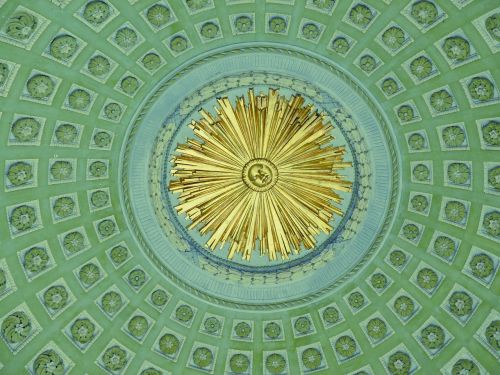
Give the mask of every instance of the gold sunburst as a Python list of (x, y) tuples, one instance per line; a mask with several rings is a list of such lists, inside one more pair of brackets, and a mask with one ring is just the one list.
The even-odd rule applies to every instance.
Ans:
[(185, 213), (191, 221), (190, 230), (198, 226), (201, 234), (212, 233), (206, 244), (211, 250), (230, 242), (228, 258), (233, 258), (236, 253), (240, 253), (243, 259), (249, 260), (253, 251), (259, 249), (261, 255), (265, 254), (274, 261), (279, 253), (284, 260), (293, 252), (298, 253), (302, 246), (308, 250), (315, 246), (317, 235), (321, 232), (329, 233), (332, 229), (329, 222), (335, 214), (342, 215), (342, 211), (333, 204), (342, 202), (336, 191), (350, 191), (352, 185), (338, 174), (338, 170), (352, 165), (343, 161), (345, 148), (331, 146), (333, 125), (324, 122), (325, 114), (319, 113), (310, 105), (304, 105), (304, 98), (295, 94), (288, 100), (279, 94), (278, 90), (270, 89), (267, 95), (255, 96), (252, 88), (248, 92), (248, 105), (243, 97), (238, 98), (234, 108), (227, 97), (217, 99), (216, 117), (202, 109), (200, 121), (192, 121), (190, 127), (199, 140), (189, 139), (186, 144), (179, 145), (173, 158), (172, 179), (168, 189), (179, 194), (178, 214)]

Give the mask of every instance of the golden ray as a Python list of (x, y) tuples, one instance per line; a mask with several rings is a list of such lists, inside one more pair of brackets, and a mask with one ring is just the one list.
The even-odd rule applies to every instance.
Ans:
[(190, 229), (198, 227), (201, 234), (210, 233), (207, 245), (210, 251), (229, 242), (229, 259), (239, 252), (243, 259), (249, 260), (253, 252), (259, 248), (261, 255), (267, 255), (270, 260), (276, 260), (278, 254), (286, 260), (292, 252), (297, 253), (303, 248), (312, 249), (316, 243), (316, 236), (321, 232), (329, 233), (333, 229), (329, 223), (333, 216), (344, 214), (333, 204), (342, 202), (336, 191), (350, 192), (352, 185), (336, 172), (352, 164), (343, 160), (345, 148), (331, 146), (333, 125), (324, 122), (325, 115), (316, 111), (311, 105), (304, 105), (304, 97), (295, 94), (288, 100), (279, 94), (278, 90), (270, 89), (267, 95), (255, 95), (251, 88), (248, 92), (248, 105), (243, 97), (238, 98), (234, 107), (227, 97), (217, 99), (216, 117), (202, 109), (200, 121), (191, 121), (190, 127), (198, 138), (188, 140), (186, 144), (179, 145), (173, 158), (172, 179), (169, 184), (170, 192), (179, 193), (180, 204), (175, 208), (179, 214), (185, 214), (191, 220)]

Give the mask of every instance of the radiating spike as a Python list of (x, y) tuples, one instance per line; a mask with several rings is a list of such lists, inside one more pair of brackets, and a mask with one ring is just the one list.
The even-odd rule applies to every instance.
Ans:
[(250, 260), (251, 256), (257, 249), (271, 260), (286, 259), (304, 249), (313, 249), (316, 243), (316, 236), (322, 232), (328, 233), (333, 229), (329, 223), (335, 215), (343, 215), (342, 210), (333, 204), (342, 202), (338, 191), (350, 191), (352, 185), (336, 172), (353, 164), (343, 161), (344, 147), (332, 146), (334, 128), (324, 113), (320, 113), (300, 95), (295, 95), (288, 99), (279, 95), (279, 91), (270, 89), (267, 95), (255, 95), (251, 88), (248, 92), (248, 104), (244, 97), (238, 97), (234, 106), (227, 97), (217, 99), (216, 117), (202, 109), (200, 121), (192, 121), (189, 126), (197, 138), (188, 140), (176, 148), (176, 154), (172, 159), (170, 190), (179, 194), (178, 214), (184, 214), (191, 222), (188, 227), (210, 235), (206, 245), (212, 252), (228, 243), (228, 258), (232, 260), (237, 253), (245, 260)]

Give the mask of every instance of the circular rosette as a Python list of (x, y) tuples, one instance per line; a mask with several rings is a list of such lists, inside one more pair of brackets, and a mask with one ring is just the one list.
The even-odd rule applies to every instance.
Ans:
[(161, 59), (159, 55), (151, 52), (151, 53), (146, 54), (142, 59), (142, 63), (147, 70), (153, 71), (159, 68), (161, 64)]
[(102, 237), (108, 237), (115, 233), (116, 229), (116, 225), (114, 221), (109, 219), (107, 219), (100, 221), (97, 225), (97, 229), (99, 233)]
[(264, 329), (264, 332), (267, 337), (271, 339), (277, 339), (281, 334), (281, 328), (279, 324), (275, 322), (269, 322), (271, 323), (267, 323)]
[(77, 231), (73, 231), (65, 235), (63, 239), (63, 246), (65, 250), (71, 254), (77, 253), (85, 248), (86, 244), (85, 238), (83, 234)]
[(411, 206), (415, 211), (420, 212), (425, 212), (428, 207), (429, 203), (427, 198), (423, 195), (417, 194), (412, 197), (410, 201)]
[(428, 181), (430, 178), (430, 171), (428, 167), (423, 164), (419, 164), (414, 167), (412, 174), (416, 180), (421, 182)]
[(331, 324), (337, 323), (340, 319), (340, 315), (339, 311), (335, 307), (331, 306), (325, 309), (322, 314), (323, 319), (326, 323)]
[(10, 183), (14, 186), (21, 186), (28, 183), (33, 177), (33, 169), (31, 165), (25, 162), (15, 162), (8, 167), (7, 173), (7, 177)]
[(147, 320), (144, 316), (134, 316), (129, 322), (127, 326), (129, 332), (136, 338), (142, 338), (146, 333), (149, 327), (149, 324)]
[(90, 164), (89, 168), (89, 172), (92, 177), (97, 178), (101, 178), (107, 175), (108, 169), (108, 168), (105, 162), (101, 161), (95, 161)]
[(490, 36), (498, 42), (500, 42), (500, 13), (497, 12), (486, 19), (484, 24)]
[(213, 362), (213, 354), (209, 348), (205, 347), (199, 347), (194, 351), (192, 356), (193, 362), (195, 365), (201, 368), (205, 368), (210, 366)]
[(456, 60), (458, 62), (464, 61), (470, 54), (470, 45), (468, 41), (464, 38), (460, 36), (455, 36), (453, 37), (449, 37), (444, 41), (443, 45), (443, 49), (447, 57), (452, 60)]
[(449, 110), (452, 108), (454, 100), (450, 93), (446, 90), (442, 89), (431, 94), (430, 99), (430, 104), (432, 108), (438, 112), (444, 112)]
[(30, 13), (26, 12), (17, 12), (9, 18), (6, 23), (5, 30), (6, 34), (11, 37), (15, 39), (23, 41), (29, 39), (37, 28), (38, 22), (36, 17)]
[(450, 221), (454, 223), (461, 223), (465, 220), (467, 213), (467, 209), (464, 203), (457, 201), (448, 201), (445, 206), (444, 210), (445, 218)]
[(53, 92), (55, 87), (54, 83), (50, 77), (42, 74), (38, 74), (33, 76), (28, 80), (27, 85), (27, 90), (30, 96), (36, 99), (45, 99), (49, 97)]
[(253, 19), (248, 16), (240, 16), (235, 19), (235, 23), (234, 24), (237, 31), (242, 33), (250, 31), (253, 29)]
[(418, 285), (424, 289), (431, 290), (436, 287), (437, 284), (439, 280), (437, 273), (433, 270), (429, 268), (423, 268), (418, 272), (417, 277), (417, 281)]
[(220, 330), (221, 326), (221, 322), (215, 317), (208, 317), (204, 322), (204, 327), (206, 332), (213, 334), (217, 333)]
[(252, 330), (250, 324), (249, 324), (245, 322), (240, 322), (235, 325), (234, 330), (235, 335), (241, 338), (246, 338), (250, 336)]
[(78, 43), (75, 37), (68, 35), (61, 35), (52, 40), (50, 47), (50, 52), (52, 56), (58, 59), (62, 60), (66, 60), (71, 59), (76, 52), (78, 48)]
[(459, 317), (463, 317), (468, 315), (472, 312), (473, 304), (473, 299), (467, 292), (453, 292), (448, 301), (448, 305), (451, 312), (455, 315)]
[(76, 143), (79, 133), (78, 135), (78, 130), (75, 125), (69, 124), (63, 124), (58, 126), (55, 132), (55, 137), (58, 142), (62, 144), (72, 144)]
[(393, 306), (397, 314), (401, 316), (402, 318), (406, 318), (412, 315), (414, 311), (415, 307), (413, 300), (410, 297), (406, 296), (398, 296), (394, 301)]
[(400, 28), (395, 26), (393, 26), (389, 28), (382, 34), (382, 40), (387, 47), (392, 50), (396, 50), (400, 48), (401, 48), (404, 43), (405, 39), (405, 35), (404, 31)]
[(400, 120), (404, 122), (410, 121), (415, 118), (415, 113), (413, 108), (409, 105), (403, 105), (398, 108), (397, 113), (398, 116)]
[(367, 73), (368, 73), (372, 72), (375, 68), (377, 64), (375, 59), (373, 56), (369, 55), (364, 55), (360, 58), (359, 63), (359, 65), (361, 69)]
[(27, 205), (22, 205), (13, 209), (10, 215), (10, 224), (18, 231), (25, 231), (32, 228), (37, 220), (35, 208)]
[(468, 90), (470, 95), (474, 100), (483, 101), (487, 101), (493, 99), (495, 93), (495, 89), (493, 83), (489, 79), (482, 77), (473, 77), (468, 86)]
[(376, 273), (372, 275), (370, 279), (371, 285), (376, 289), (380, 289), (378, 290), (384, 289), (387, 285), (387, 278), (384, 274), (380, 273)]
[(311, 329), (311, 322), (309, 318), (305, 317), (300, 317), (295, 321), (294, 326), (295, 329), (298, 333), (303, 334), (304, 334), (310, 331)]
[(71, 197), (65, 196), (56, 199), (53, 204), (53, 209), (55, 214), (60, 218), (65, 218), (70, 216), (74, 213), (75, 209), (75, 202)]
[(33, 247), (28, 250), (25, 254), (23, 263), (25, 268), (28, 272), (34, 273), (38, 273), (46, 268), (50, 259), (46, 249), (39, 247)]
[[(112, 135), (109, 133), (105, 131), (97, 131), (93, 137), (93, 140), (96, 146), (101, 148), (105, 148), (110, 146), (112, 139)], [(117, 115), (116, 114), (115, 109), (111, 108), (113, 110), (109, 115), (111, 116)], [(105, 113), (107, 112), (106, 107), (105, 109)], [(118, 115), (121, 115), (121, 107), (120, 110), (120, 114)], [(108, 113), (105, 115), (108, 116)]]
[(468, 164), (455, 162), (448, 165), (447, 174), (449, 180), (454, 184), (462, 185), (468, 182), (470, 178), (471, 172)]
[(433, 249), (436, 254), (444, 258), (449, 258), (454, 254), (455, 248), (455, 242), (450, 238), (446, 236), (441, 235), (435, 238)]
[(303, 351), (301, 356), (302, 362), (307, 369), (312, 370), (319, 368), (321, 364), (323, 358), (322, 354), (318, 349), (314, 348), (309, 348)]
[(331, 46), (333, 50), (337, 52), (338, 53), (343, 54), (347, 53), (350, 47), (350, 44), (348, 40), (344, 37), (338, 37), (333, 40), (333, 41)]
[(56, 285), (58, 286), (53, 286), (46, 290), (43, 295), (43, 301), (46, 306), (52, 310), (59, 310), (67, 304), (69, 297), (68, 293), (65, 287), (61, 285)]
[(486, 327), (485, 334), (487, 341), (492, 347), (496, 351), (500, 350), (500, 320), (494, 320)]
[(368, 334), (371, 338), (375, 340), (379, 340), (385, 337), (387, 333), (387, 327), (384, 321), (379, 318), (373, 318), (367, 323), (367, 327), (366, 327)]
[(193, 317), (194, 313), (191, 307), (187, 305), (181, 305), (176, 309), (175, 314), (176, 319), (180, 321), (185, 323), (190, 321)]
[(411, 241), (416, 241), (420, 234), (420, 230), (417, 225), (413, 224), (406, 224), (403, 228), (402, 233), (405, 238)]
[(399, 267), (403, 266), (406, 262), (407, 258), (405, 254), (400, 250), (395, 250), (390, 253), (389, 258), (390, 263), (395, 267)]
[(287, 25), (285, 18), (277, 16), (273, 17), (269, 20), (269, 29), (274, 32), (277, 33), (282, 33), (286, 31)]
[(463, 145), (465, 141), (465, 134), (462, 128), (454, 125), (455, 126), (450, 126), (445, 128), (442, 132), (442, 136), (444, 144), (448, 147), (458, 147)]
[(140, 288), (146, 282), (146, 278), (147, 278), (146, 274), (143, 270), (139, 269), (135, 269), (130, 272), (128, 276), (128, 280), (131, 286), (135, 288)]
[(117, 45), (122, 48), (127, 49), (131, 48), (136, 44), (138, 40), (138, 36), (136, 32), (132, 29), (129, 27), (125, 27), (120, 29), (116, 32), (114, 39)]
[(408, 147), (409, 145), (412, 150), (420, 150), (424, 148), (425, 146), (425, 140), (424, 136), (418, 133), (414, 133), (408, 137)]
[(56, 161), (51, 165), (50, 169), (50, 173), (53, 179), (56, 180), (66, 180), (71, 178), (73, 171), (73, 167), (70, 161)]
[(486, 214), (483, 219), (483, 228), (486, 232), (489, 235), (493, 237), (500, 237), (500, 211), (493, 211)]
[(152, 292), (151, 297), (151, 301), (152, 301), (154, 305), (159, 307), (163, 306), (167, 303), (169, 298), (167, 293), (163, 290), (159, 289), (157, 289)]
[(479, 278), (487, 278), (493, 273), (494, 269), (494, 264), (492, 259), (489, 255), (485, 254), (477, 254), (472, 257), (469, 263), (470, 268), (473, 275)]
[(179, 53), (185, 50), (188, 46), (188, 42), (186, 38), (182, 36), (176, 36), (170, 40), (170, 48), (175, 52)]
[(338, 338), (335, 343), (335, 349), (340, 356), (345, 357), (347, 358), (352, 356), (356, 353), (357, 347), (355, 340), (352, 337), (345, 335)]
[(283, 372), (286, 367), (286, 360), (283, 356), (283, 355), (276, 353), (271, 353), (273, 354), (268, 355), (265, 360), (265, 366), (266, 368), (269, 373), (274, 374), (280, 374)]
[(495, 147), (500, 146), (500, 123), (496, 121), (490, 121), (483, 127), (482, 128), (482, 133), (484, 140), (487, 145), (493, 146)]
[(460, 375), (464, 374), (471, 375), (478, 375), (482, 374), (478, 366), (471, 360), (462, 358), (455, 362), (452, 368), (452, 375)]
[(105, 20), (109, 18), (111, 11), (109, 6), (106, 2), (99, 0), (94, 0), (87, 3), (84, 9), (83, 14), (84, 19), (90, 23), (96, 25), (102, 24)]
[(433, 324), (428, 325), (428, 326), (421, 330), (420, 335), (421, 333), (421, 339), (422, 343), (427, 349), (432, 350), (440, 348), (444, 344), (445, 336), (444, 330), (440, 326)]
[(200, 32), (202, 36), (208, 39), (211, 39), (216, 38), (219, 32), (219, 26), (216, 24), (212, 22), (207, 22), (201, 26)]
[(111, 66), (110, 60), (101, 55), (96, 55), (90, 59), (87, 65), (87, 68), (92, 75), (97, 76), (97, 77), (104, 76), (110, 72)]
[(115, 371), (120, 371), (126, 366), (128, 361), (127, 356), (127, 352), (119, 346), (115, 345), (105, 350), (101, 358), (104, 365), (108, 370)]
[(93, 340), (96, 330), (96, 326), (92, 321), (87, 318), (82, 318), (78, 319), (72, 324), (70, 329), (73, 339), (80, 344), (87, 344)]
[(356, 309), (358, 309), (364, 305), (365, 301), (363, 294), (360, 294), (362, 293), (356, 291), (356, 292), (351, 293), (348, 298), (348, 302), (351, 308)]
[(431, 74), (433, 68), (432, 63), (430, 59), (424, 56), (421, 56), (411, 61), (410, 66), (410, 70), (413, 75), (417, 78), (421, 80), (427, 77)]
[(102, 190), (97, 190), (92, 193), (90, 197), (91, 204), (96, 208), (101, 208), (106, 206), (109, 202), (109, 196), (107, 192)]
[(65, 371), (65, 365), (63, 360), (59, 354), (55, 351), (51, 349), (46, 350), (38, 355), (33, 363), (33, 370), (36, 375), (63, 375)]
[(119, 245), (114, 247), (113, 247), (110, 253), (110, 256), (113, 262), (118, 265), (122, 263), (128, 258), (129, 254), (129, 252), (127, 248), (123, 246)]
[(68, 105), (72, 108), (76, 110), (82, 111), (87, 109), (90, 104), (91, 97), (90, 94), (86, 91), (82, 89), (75, 89), (69, 94), (68, 99)]
[(381, 87), (383, 91), (386, 95), (392, 95), (396, 93), (399, 89), (399, 87), (396, 81), (392, 78), (387, 78), (382, 82), (382, 86)]
[(32, 330), (32, 325), (30, 319), (26, 313), (22, 311), (17, 311), (7, 316), (3, 321), (1, 327), (2, 336), (8, 343), (12, 344), (16, 344), (26, 339), (30, 334)]
[(12, 134), (16, 140), (16, 141), (21, 142), (29, 142), (35, 140), (39, 133), (41, 128), (41, 124), (35, 119), (31, 117), (25, 117), (16, 120), (12, 126)]
[(146, 13), (146, 18), (153, 26), (157, 27), (161, 27), (167, 24), (170, 19), (170, 9), (163, 5), (159, 4), (155, 4), (148, 9)]
[(80, 277), (81, 282), (87, 286), (91, 286), (99, 280), (101, 276), (101, 272), (99, 266), (93, 263), (88, 263), (81, 267), (78, 273), (79, 279)]
[(119, 311), (121, 308), (123, 304), (123, 302), (122, 298), (120, 294), (114, 291), (111, 291), (104, 294), (101, 299), (101, 304), (102, 308), (107, 314), (112, 315)]
[(371, 22), (374, 16), (370, 8), (363, 4), (357, 4), (350, 10), (349, 14), (349, 18), (355, 25), (365, 28)]
[(123, 78), (120, 84), (121, 89), (128, 95), (132, 95), (136, 92), (139, 87), (139, 83), (138, 79), (132, 76), (128, 76), (124, 78)]
[(321, 32), (320, 28), (315, 24), (313, 23), (306, 23), (302, 28), (302, 34), (305, 38), (310, 40), (314, 40), (318, 38)]
[(493, 168), (488, 171), (488, 181), (489, 183), (494, 189), (499, 190), (500, 190), (500, 166), (498, 166)]
[(414, 19), (421, 25), (428, 25), (433, 23), (437, 19), (438, 15), (438, 10), (436, 6), (431, 2), (426, 0), (422, 0), (414, 3), (411, 8), (411, 14)]
[[(104, 114), (106, 118), (113, 121), (117, 121), (121, 117), (122, 111), (121, 106), (117, 103), (108, 103), (104, 108)], [(111, 136), (106, 132), (98, 132), (94, 137), (94, 142), (100, 147), (106, 147), (110, 142)], [(123, 81), (122, 82), (122, 90), (123, 88)], [(128, 78), (133, 78), (132, 76)], [(127, 84), (124, 86), (128, 86)]]
[(178, 338), (175, 335), (171, 334), (165, 334), (160, 338), (159, 343), (159, 348), (161, 352), (167, 355), (174, 355), (179, 350), (180, 342)]
[(409, 375), (411, 368), (411, 360), (410, 356), (406, 353), (401, 351), (397, 351), (389, 356), (388, 361), (388, 370), (391, 375)]
[(250, 365), (250, 360), (246, 355), (239, 353), (234, 355), (230, 358), (229, 362), (229, 366), (232, 372), (239, 374), (245, 373), (248, 369)]

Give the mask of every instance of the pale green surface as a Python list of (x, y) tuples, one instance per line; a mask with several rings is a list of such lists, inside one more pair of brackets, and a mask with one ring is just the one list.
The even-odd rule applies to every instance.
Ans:
[[(497, 7), (496, 1), (475, 0), (460, 10), (449, 0), (438, 1), (448, 17), (424, 34), (400, 12), (408, 1), (366, 1), (380, 12), (365, 34), (341, 20), (351, 7), (351, 1), (338, 1), (332, 16), (304, 7), (306, 0), (285, 1), (270, 3), (214, 0), (216, 7), (190, 15), (180, 0), (171, 0), (178, 21), (155, 33), (140, 14), (156, 0), (144, 0), (131, 4), (123, 0), (110, 1), (119, 13), (97, 33), (73, 15), (85, 2), (79, 0), (63, 1), (67, 6), (59, 8), (50, 1), (0, 1), (0, 24), (4, 25), (19, 3), (47, 20), (46, 28), (34, 37), (32, 47), (23, 48), (1, 40), (0, 59), (20, 65), (11, 86), (0, 98), (0, 166), (15, 160), (37, 159), (35, 187), (17, 190), (6, 189), (0, 196), (0, 268), (8, 272), (8, 287), (14, 292), (0, 295), (0, 319), (24, 302), (42, 330), (14, 355), (4, 341), (0, 342), (0, 374), (16, 375), (26, 372), (24, 368), (50, 340), (68, 365), (72, 361), (74, 374), (96, 374), (105, 373), (96, 363), (113, 338), (133, 356), (125, 373), (137, 374), (146, 360), (174, 374), (203, 373), (186, 367), (191, 361), (192, 349), (202, 344), (217, 350), (214, 373), (223, 374), (232, 349), (252, 351), (253, 374), (263, 373), (263, 358), (273, 351), (285, 351), (290, 374), (301, 374), (299, 347), (321, 347), (328, 368), (317, 373), (350, 373), (369, 364), (372, 374), (385, 374), (381, 360), (402, 344), (420, 367), (419, 374), (436, 374), (444, 367), (449, 371), (458, 358), (470, 358), (460, 350), (465, 349), (486, 372), (498, 373), (498, 354), (481, 339), (486, 325), (498, 315), (499, 281), (495, 278), (488, 288), (466, 273), (469, 255), (473, 246), (489, 252), (498, 267), (499, 239), (485, 236), (481, 229), (483, 209), (500, 208), (499, 195), (488, 186), (484, 171), (499, 164), (499, 149), (485, 149), (476, 120), (499, 117), (499, 102), (473, 108), (460, 80), (488, 70), (496, 85), (500, 79), (498, 60), (491, 37), (479, 32), (474, 24)], [(126, 224), (119, 196), (120, 149), (127, 127), (143, 101), (164, 75), (198, 54), (216, 47), (251, 41), (266, 41), (299, 46), (325, 56), (357, 77), (385, 111), (397, 137), (402, 165), (402, 192), (399, 211), (385, 243), (366, 268), (333, 293), (313, 303), (281, 311), (249, 312), (209, 304), (175, 287), (154, 268), (136, 244)], [(14, 238), (10, 234), (6, 207), (37, 200), (43, 228)], [(47, 239), (56, 267), (29, 282), (17, 255), (24, 249)], [(452, 69), (436, 42), (458, 29), (462, 30), (479, 56), (476, 60)], [(7, 140), (15, 114), (31, 115), (46, 119), (39, 145), (11, 145)], [(83, 354), (62, 332), (84, 309), (102, 328), (101, 334)], [(66, 66), (42, 54), (61, 27), (86, 42), (72, 63)], [(33, 68), (61, 80), (50, 105), (20, 99)], [(440, 306), (454, 287), (456, 282), (480, 303), (464, 327)], [(73, 295), (69, 306), (52, 320), (37, 295), (61, 278)], [(431, 317), (454, 337), (432, 360), (416, 337)], [(432, 60), (441, 74), (417, 85), (401, 65), (423, 50)], [(79, 72), (96, 50), (102, 51), (118, 64), (105, 84)], [(413, 40), (393, 57), (375, 39), (391, 21), (398, 23)], [(106, 39), (125, 22), (130, 22), (145, 40), (127, 56)], [(441, 126), (464, 121), (469, 146), (466, 150), (448, 151), (440, 142), (438, 130)], [(82, 225), (91, 247), (66, 261), (57, 236)], [(78, 148), (50, 145), (57, 120), (84, 125)], [(427, 251), (437, 230), (461, 241), (457, 254), (450, 265)], [(175, 363), (152, 351), (164, 327), (186, 338)], [(61, 108), (73, 83), (97, 94), (88, 115)], [(463, 228), (442, 220), (441, 207), (446, 198), (456, 198), (471, 203), (467, 223)], [(79, 216), (56, 223), (52, 220), (51, 197), (75, 193), (78, 199)], [(410, 281), (422, 261), (436, 269), (443, 279), (436, 292), (430, 297)], [(468, 189), (447, 185), (445, 161), (468, 161), (472, 167), (472, 186)], [(77, 159), (75, 182), (48, 184), (49, 159)], [(460, 111), (432, 117), (427, 94), (447, 85)], [(111, 321), (93, 301), (114, 285), (129, 302)], [(395, 333), (373, 348), (363, 330), (367, 320), (378, 312)], [(106, 276), (92, 288), (84, 289), (72, 271), (96, 257)], [(407, 324), (403, 324), (391, 310), (393, 299), (401, 288), (421, 307)], [(355, 338), (363, 354), (341, 363), (329, 341), (348, 332)], [(141, 345), (122, 330), (138, 308), (146, 314), (153, 324)], [(236, 36), (231, 32), (230, 15), (255, 12), (256, 33)], [(183, 29), (194, 47), (175, 58), (161, 41)], [(202, 43), (194, 25), (218, 17), (224, 38)], [(112, 203), (110, 207), (90, 212), (86, 191), (109, 186)], [(280, 13), (291, 17), (287, 35), (266, 34), (266, 13)], [(296, 37), (303, 17), (325, 25), (318, 44)], [(136, 60), (154, 47), (167, 62), (153, 76), (149, 75)], [(124, 265), (116, 270), (105, 251), (124, 240), (134, 256)], [(428, 217), (407, 210), (411, 191), (433, 195)], [(100, 243), (93, 222), (113, 215), (121, 233)], [(326, 47), (336, 31), (349, 35), (356, 43), (344, 58)], [(224, 317), (222, 335), (219, 339), (199, 332), (206, 312)], [(346, 320), (333, 327), (325, 328), (317, 311), (333, 302), (337, 304)], [(412, 183), (410, 166), (421, 161), (432, 163), (433, 184)], [(94, 126), (115, 133), (111, 150), (89, 149)], [(414, 102), (422, 119), (402, 126), (393, 109), (410, 100)], [(118, 124), (98, 116), (108, 98), (128, 106)], [(412, 258), (400, 274), (384, 260), (393, 246), (403, 249)], [(91, 159), (109, 160), (109, 178), (91, 181), (87, 175), (87, 162)], [(367, 47), (384, 63), (369, 76), (359, 69), (356, 62)], [(144, 83), (132, 99), (114, 87), (128, 71)], [(406, 219), (426, 227), (417, 246), (398, 236)], [(253, 321), (253, 341), (235, 341), (232, 336), (233, 321), (242, 319)], [(170, 318), (181, 300), (197, 310), (189, 329)], [(161, 314), (146, 301), (157, 284), (162, 285), (172, 296)], [(406, 90), (388, 98), (381, 92), (378, 81), (389, 74), (397, 76)], [(424, 130), (429, 144), (427, 151), (409, 153), (405, 134)], [(306, 336), (294, 339), (293, 318), (309, 313), (316, 331)], [(141, 290), (135, 293), (124, 277), (137, 266), (144, 268), (150, 278)], [(263, 321), (280, 320), (285, 338), (274, 342), (263, 339)], [(378, 268), (394, 281), (380, 296), (369, 285), (369, 277)], [(359, 288), (371, 303), (355, 314), (351, 313), (346, 298), (354, 288)]]

